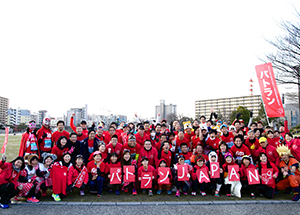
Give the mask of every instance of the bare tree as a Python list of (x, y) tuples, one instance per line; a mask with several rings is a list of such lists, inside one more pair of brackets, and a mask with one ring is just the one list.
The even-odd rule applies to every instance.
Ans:
[[(272, 53), (266, 54), (266, 60), (261, 61), (267, 62), (271, 62), (273, 66), (276, 79), (277, 83), (287, 86), (293, 86), (298, 88), (297, 97), (291, 95), (294, 99), (297, 98), (298, 108), (300, 107), (300, 25), (299, 21), (297, 22), (283, 21), (279, 23), (279, 27), (280, 27), (284, 30), (285, 34), (280, 36), (277, 36), (274, 41), (268, 40), (266, 41), (271, 45), (276, 48), (276, 53)], [(300, 15), (295, 8), (297, 20), (300, 20)]]

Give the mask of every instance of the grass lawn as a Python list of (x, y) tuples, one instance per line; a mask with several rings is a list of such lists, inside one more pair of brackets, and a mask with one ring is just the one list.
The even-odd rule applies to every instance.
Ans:
[[(164, 191), (161, 195), (157, 195), (154, 191), (154, 196), (150, 198), (147, 194), (143, 194), (139, 190), (137, 196), (132, 196), (131, 193), (125, 193), (121, 192), (121, 195), (117, 196), (114, 193), (110, 194), (105, 190), (102, 197), (96, 197), (96, 194), (92, 194), (86, 191), (86, 196), (83, 197), (79, 196), (79, 190), (75, 188), (74, 192), (68, 194), (68, 196), (62, 201), (76, 201), (89, 202), (93, 201), (95, 202), (99, 201), (112, 202), (130, 202), (137, 201), (141, 202), (150, 201), (158, 201), (156, 202), (165, 201), (213, 201), (220, 200), (224, 201), (231, 200), (253, 200), (247, 195), (242, 194), (242, 198), (240, 199), (233, 197), (227, 197), (221, 193), (219, 198), (214, 197), (212, 194), (208, 193), (207, 196), (201, 196), (198, 193), (197, 196), (191, 196), (190, 194), (186, 196), (181, 195), (179, 198), (176, 198), (174, 193), (171, 195), (167, 195)], [(8, 138), (8, 142), (6, 150), (6, 155), (9, 161), (13, 160), (14, 158), (18, 156), (20, 143), (21, 139), (21, 134), (15, 134), (17, 135), (10, 134)], [(292, 200), (292, 195), (288, 194), (281, 193), (276, 195), (274, 199), (288, 200)], [(46, 197), (41, 197), (40, 201), (52, 201), (51, 192), (49, 189)], [(4, 140), (5, 135), (1, 134), (0, 137), (0, 147), (2, 147)], [(266, 198), (257, 196), (256, 200), (266, 200)]]

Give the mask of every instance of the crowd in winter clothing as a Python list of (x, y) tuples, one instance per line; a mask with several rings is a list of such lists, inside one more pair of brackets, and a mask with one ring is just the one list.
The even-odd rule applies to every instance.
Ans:
[(111, 123), (106, 131), (103, 124), (89, 128), (84, 120), (76, 128), (71, 117), (72, 134), (64, 130), (64, 121), (57, 121), (57, 131), (51, 133), (49, 117), (44, 119), (42, 128), (37, 130), (35, 121), (29, 121), (27, 130), (22, 136), (18, 157), (10, 163), (6, 162), (6, 155), (2, 156), (0, 163), (0, 184), (1, 208), (8, 208), (11, 197), (17, 202), (21, 196), (33, 203), (39, 202), (40, 196), (47, 196), (47, 190), (51, 190), (53, 199), (59, 201), (73, 191), (79, 190), (79, 195), (84, 196), (87, 191), (101, 197), (105, 188), (110, 193), (118, 194), (131, 192), (135, 197), (140, 192), (147, 193), (151, 197), (155, 192), (158, 196), (164, 192), (177, 197), (188, 194), (205, 196), (207, 192), (212, 192), (215, 197), (222, 195), (240, 198), (244, 195), (250, 195), (253, 199), (257, 195), (273, 198), (275, 193), (279, 191), (294, 191), (293, 201), (298, 201), (300, 197), (299, 191), (300, 179), (299, 165), (300, 157), (300, 139), (294, 139), (287, 127), (287, 122), (277, 130), (273, 130), (269, 125), (264, 127), (262, 121), (252, 122), (252, 115), (249, 122), (246, 126), (238, 113), (236, 120), (230, 126), (226, 122), (207, 120), (202, 116), (192, 123), (186, 122), (183, 126), (177, 121), (168, 124), (166, 120), (151, 123), (147, 121), (135, 123)]

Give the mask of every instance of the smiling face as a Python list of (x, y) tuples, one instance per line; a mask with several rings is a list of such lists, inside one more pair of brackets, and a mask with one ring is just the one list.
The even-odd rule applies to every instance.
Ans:
[(39, 159), (35, 158), (33, 159), (32, 159), (30, 163), (32, 167), (33, 166), (34, 167), (38, 165), (38, 160)]
[(240, 147), (242, 144), (242, 140), (240, 138), (236, 138), (234, 142), (234, 144), (238, 147)]
[(151, 142), (150, 141), (146, 141), (145, 140), (144, 147), (146, 150), (150, 150), (151, 148)]
[(63, 159), (65, 163), (69, 163), (71, 159), (71, 156), (68, 154), (66, 154), (63, 158)]
[(99, 162), (101, 161), (101, 156), (102, 155), (98, 154), (94, 156), (94, 161)]
[(21, 167), (23, 163), (21, 160), (16, 160), (14, 163), (15, 167), (17, 168), (21, 168)]
[(260, 161), (262, 162), (266, 162), (267, 160), (267, 156), (265, 154), (261, 154), (260, 157)]
[(76, 164), (77, 166), (81, 166), (83, 163), (83, 159), (79, 157), (79, 158), (76, 159)]
[(232, 158), (231, 156), (227, 156), (225, 160), (226, 160), (227, 163), (231, 163), (233, 159)]
[(112, 163), (116, 163), (117, 161), (117, 157), (116, 156), (112, 156), (110, 159)]
[(67, 141), (67, 139), (66, 138), (62, 138), (60, 142), (60, 143), (62, 147), (66, 145)]
[(130, 153), (125, 153), (123, 156), (123, 157), (125, 161), (129, 161), (130, 157)]
[(49, 158), (45, 159), (45, 165), (50, 166), (52, 162), (53, 161), (51, 157), (47, 157)]

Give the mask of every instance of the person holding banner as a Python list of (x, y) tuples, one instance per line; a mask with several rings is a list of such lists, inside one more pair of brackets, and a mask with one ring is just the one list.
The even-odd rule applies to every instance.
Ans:
[(97, 197), (101, 197), (102, 195), (103, 187), (105, 179), (105, 164), (102, 160), (102, 156), (100, 152), (98, 151), (97, 151), (93, 153), (93, 156), (94, 160), (89, 162), (87, 165), (87, 167), (89, 175), (89, 188), (91, 193), (97, 192)]
[(160, 148), (158, 152), (158, 159), (161, 160), (159, 159), (164, 159), (166, 162), (167, 167), (170, 167), (172, 162), (172, 152), (170, 150), (170, 145), (168, 141), (164, 141)]
[(240, 169), (241, 176), (242, 190), (247, 193), (249, 193), (251, 198), (255, 198), (255, 193), (256, 185), (250, 185), (249, 182), (248, 176), (248, 172), (247, 170), (251, 169), (255, 169), (255, 167), (252, 163), (251, 165), (251, 159), (248, 155), (244, 155), (242, 159), (242, 163)]
[(36, 126), (36, 122), (33, 120), (31, 120), (28, 124), (27, 130), (22, 135), (21, 142), (19, 150), (19, 156), (23, 157), (27, 154), (37, 154), (40, 156), (38, 140), (37, 141), (37, 136), (36, 132), (37, 132)]
[(51, 179), (52, 177), (52, 188), (53, 192), (52, 196), (55, 202), (56, 201), (61, 201), (61, 197), (62, 198), (66, 197), (67, 193), (68, 175), (69, 170), (72, 165), (71, 160), (71, 156), (70, 152), (65, 152), (62, 157), (62, 161), (56, 162), (53, 165), (50, 174)]
[[(207, 163), (206, 161), (206, 166), (207, 166), (209, 170), (209, 174), (211, 177), (209, 185), (209, 190), (213, 190), (214, 191), (214, 195), (215, 197), (219, 197), (219, 193), (222, 185), (223, 183), (223, 169), (219, 167), (222, 166), (219, 161), (218, 159), (219, 157), (217, 153), (213, 151), (211, 151), (208, 156), (209, 156)], [(223, 143), (227, 146), (225, 147), (228, 147), (226, 143)], [(221, 156), (222, 157), (223, 157), (222, 153)]]
[(73, 191), (74, 187), (80, 188), (79, 189), (80, 191), (79, 192), (80, 196), (84, 196), (85, 195), (84, 191), (88, 183), (89, 177), (87, 168), (83, 165), (83, 156), (79, 154), (79, 155), (76, 156), (75, 161), (75, 165), (72, 165), (69, 170), (68, 175), (68, 188), (67, 188), (69, 192)]
[(261, 180), (261, 184), (258, 186), (258, 190), (259, 190), (261, 195), (265, 196), (267, 198), (274, 198), (275, 188), (276, 185), (275, 180), (278, 177), (279, 171), (277, 167), (274, 163), (270, 162), (268, 158), (266, 153), (260, 153), (259, 158), (258, 165), (257, 165)]
[(157, 173), (158, 187), (157, 194), (159, 195), (161, 194), (163, 189), (166, 189), (166, 193), (169, 195), (171, 195), (172, 179), (171, 169), (169, 167), (166, 160), (162, 158), (161, 160), (160, 158), (159, 165), (157, 171), (158, 171)]
[(241, 198), (241, 191), (242, 185), (240, 181), (239, 166), (234, 162), (233, 157), (230, 153), (226, 153), (225, 155), (225, 159), (226, 163), (222, 166), (224, 173), (224, 182), (226, 189), (226, 194), (228, 197), (233, 196), (237, 196), (235, 197)]
[[(118, 162), (118, 157), (117, 153), (113, 152), (110, 156), (110, 161), (109, 161), (105, 164), (106, 166), (105, 175), (106, 173), (107, 177), (109, 180), (107, 184), (108, 190), (109, 188), (108, 193), (112, 193), (113, 192), (113, 188), (115, 188), (115, 193), (116, 195), (120, 195), (120, 188), (121, 182), (120, 180), (120, 184), (113, 184), (111, 183), (113, 178), (117, 178), (118, 180), (118, 173), (116, 172), (112, 172), (112, 169), (115, 168), (121, 168), (121, 164), (122, 163)], [(121, 176), (121, 172), (120, 170), (120, 174)], [(121, 178), (120, 176), (119, 178)]]
[(6, 162), (6, 157), (4, 153), (0, 162), (0, 169), (2, 170), (0, 174), (0, 196), (1, 198), (0, 203), (0, 207), (3, 209), (9, 208), (9, 204), (10, 198), (11, 198), (18, 194), (21, 189), (23, 188), (22, 185), (18, 185), (17, 181), (22, 171), (25, 167), (24, 157), (18, 157), (11, 162), (9, 163)]
[(292, 200), (297, 202), (300, 198), (300, 189), (299, 187), (300, 183), (300, 179), (299, 162), (294, 158), (290, 157), (291, 153), (289, 148), (286, 146), (282, 145), (276, 148), (278, 153), (281, 158), (281, 161), (279, 165), (280, 168), (284, 178), (277, 183), (276, 188), (279, 191), (288, 189), (290, 187), (294, 189), (294, 196)]
[(149, 159), (145, 156), (141, 158), (141, 161), (142, 165), (138, 170), (138, 181), (140, 182), (141, 188), (143, 191), (144, 194), (148, 189), (148, 194), (149, 196), (153, 196), (153, 194), (152, 190), (156, 173), (156, 172), (155, 168), (151, 165), (149, 165)]
[(218, 162), (219, 162), (221, 166), (226, 162), (225, 159), (224, 155), (228, 152), (231, 153), (230, 151), (227, 143), (223, 141), (221, 141), (219, 145), (219, 149), (216, 151)]
[(189, 190), (191, 186), (190, 178), (193, 170), (192, 166), (186, 163), (185, 162), (185, 158), (183, 155), (179, 155), (177, 158), (178, 162), (179, 163), (175, 164), (173, 169), (175, 177), (174, 177), (177, 190), (175, 196), (175, 197), (179, 197), (180, 195), (180, 190), (182, 191), (184, 195), (187, 195)]
[[(121, 161), (123, 173), (123, 179), (122, 188), (120, 189), (126, 193), (128, 192), (130, 187), (132, 187), (132, 195), (134, 196), (138, 195), (137, 194), (138, 183), (136, 179), (137, 175), (137, 170), (136, 159), (132, 158), (130, 151), (131, 150), (125, 149), (123, 153), (123, 155)], [(133, 180), (131, 180), (130, 182), (129, 177), (132, 176)], [(131, 171), (128, 169), (131, 168)]]
[(193, 168), (192, 179), (192, 191), (191, 195), (195, 197), (199, 187), (200, 193), (202, 196), (206, 196), (205, 190), (206, 186), (206, 184), (210, 181), (208, 173), (209, 171), (208, 167), (205, 164), (205, 159), (202, 157), (198, 157), (200, 158), (197, 158), (196, 164)]

